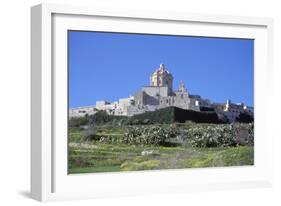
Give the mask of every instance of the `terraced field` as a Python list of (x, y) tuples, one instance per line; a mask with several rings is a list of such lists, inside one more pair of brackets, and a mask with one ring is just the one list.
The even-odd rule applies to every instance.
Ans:
[[(253, 146), (246, 145), (244, 146), (239, 145), (234, 147), (193, 147), (185, 141), (182, 141), (181, 144), (176, 144), (172, 146), (150, 145), (137, 144), (133, 145), (115, 142), (103, 142), (101, 138), (105, 137), (115, 139), (121, 138), (124, 134), (125, 128), (100, 127), (96, 129), (94, 136), (89, 135), (89, 131), (74, 129), (69, 130), (69, 174), (82, 173), (105, 172), (132, 171), (143, 170), (173, 169), (190, 168), (215, 167), (231, 166), (254, 165), (254, 151)], [(181, 125), (181, 129), (186, 127)]]

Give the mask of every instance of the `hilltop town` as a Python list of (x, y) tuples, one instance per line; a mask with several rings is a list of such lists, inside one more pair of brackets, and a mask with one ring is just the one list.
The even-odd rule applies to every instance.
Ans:
[(187, 90), (183, 81), (181, 81), (177, 90), (173, 90), (173, 76), (167, 69), (164, 64), (160, 64), (159, 68), (154, 71), (150, 77), (150, 83), (148, 86), (144, 86), (141, 90), (135, 92), (134, 95), (127, 98), (122, 98), (117, 101), (112, 102), (104, 101), (106, 100), (97, 101), (95, 105), (82, 107), (72, 108), (69, 109), (69, 114), (70, 118), (81, 117), (88, 115), (92, 115), (101, 110), (106, 111), (109, 115), (120, 116), (131, 116), (151, 111), (154, 111), (168, 107), (177, 107), (186, 110), (191, 110), (199, 112), (202, 111), (214, 111), (219, 115), (226, 117), (229, 122), (235, 121), (242, 113), (253, 117), (254, 113), (254, 108), (240, 103), (235, 104), (228, 100), (224, 103), (215, 103), (203, 98), (199, 95), (190, 94)]

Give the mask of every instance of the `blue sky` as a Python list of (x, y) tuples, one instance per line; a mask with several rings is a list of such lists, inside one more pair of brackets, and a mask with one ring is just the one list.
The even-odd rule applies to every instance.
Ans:
[(97, 100), (105, 100), (112, 101), (132, 95), (143, 86), (149, 85), (149, 76), (158, 68), (160, 63), (164, 63), (167, 69), (173, 74), (174, 80), (173, 86), (176, 90), (181, 79), (185, 84), (187, 89), (191, 94), (197, 94), (214, 102), (225, 102), (228, 98), (235, 102), (243, 102), (248, 105), (253, 106), (253, 98), (254, 48), (254, 40), (238, 39), (214, 38), (183, 36), (149, 35), (96, 32), (95, 32), (91, 32), (69, 31), (68, 37), (69, 93), (69, 108), (90, 105), (94, 105)]

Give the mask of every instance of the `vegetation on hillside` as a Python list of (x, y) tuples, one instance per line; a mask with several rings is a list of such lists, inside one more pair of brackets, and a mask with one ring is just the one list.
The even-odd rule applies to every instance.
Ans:
[(216, 167), (250, 165), (254, 165), (254, 154), (253, 147), (242, 146), (236, 147), (212, 148), (195, 148), (179, 146), (181, 147), (147, 146), (139, 146), (133, 147), (126, 144), (121, 144), (90, 143), (86, 144), (70, 144), (69, 149), (69, 172), (72, 173), (107, 172), (128, 171), (159, 169), (172, 169), (191, 168)]
[(253, 165), (253, 146), (254, 142), (253, 133), (254, 128), (252, 124), (202, 124), (187, 122), (185, 123), (161, 124), (139, 125), (125, 125), (121, 126), (103, 125), (87, 128), (89, 129), (73, 128), (69, 129), (69, 173), (94, 172), (119, 171), (135, 170), (156, 169), (186, 168), (193, 167), (226, 166)]
[(191, 110), (186, 110), (175, 107), (169, 107), (154, 111), (142, 113), (143, 114), (137, 114), (131, 117), (123, 116), (115, 116), (107, 114), (105, 111), (99, 111), (93, 115), (75, 118), (71, 118), (69, 121), (69, 127), (78, 127), (84, 125), (105, 125), (105, 124), (114, 126), (127, 125), (136, 125), (159, 124), (167, 124), (176, 122), (183, 123), (186, 121), (190, 121), (198, 123), (225, 123), (225, 121), (219, 118), (214, 111), (208, 111), (198, 112)]
[(254, 127), (253, 120), (248, 115), (243, 114), (236, 120), (243, 123), (233, 123), (229, 124), (223, 116), (218, 116), (214, 111), (206, 109), (201, 112), (186, 110), (174, 107), (170, 107), (151, 112), (135, 115), (131, 117), (109, 115), (104, 111), (99, 111), (93, 115), (76, 118), (71, 118), (68, 125), (69, 157), (68, 159), (69, 173), (101, 172), (158, 169), (168, 169), (225, 166), (254, 165)]

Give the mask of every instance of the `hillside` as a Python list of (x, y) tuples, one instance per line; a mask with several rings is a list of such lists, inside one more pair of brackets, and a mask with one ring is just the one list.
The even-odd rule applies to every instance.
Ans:
[[(69, 121), (69, 127), (78, 127), (82, 125), (99, 125), (110, 124), (114, 126), (127, 125), (134, 125), (155, 124), (153, 123), (160, 124), (168, 124), (177, 122), (182, 123), (189, 121), (197, 123), (215, 123), (213, 124), (229, 123), (225, 116), (219, 115), (214, 111), (210, 110), (207, 110), (199, 112), (191, 110), (187, 110), (176, 107), (169, 107), (161, 109), (155, 111), (147, 112), (141, 114), (137, 114), (131, 117), (123, 116), (117, 116), (109, 115), (104, 111), (100, 111), (93, 115), (83, 117), (75, 118), (71, 118)], [(246, 113), (241, 113), (239, 117), (237, 118), (235, 122), (245, 123), (249, 123), (254, 121), (253, 117), (250, 116)]]

